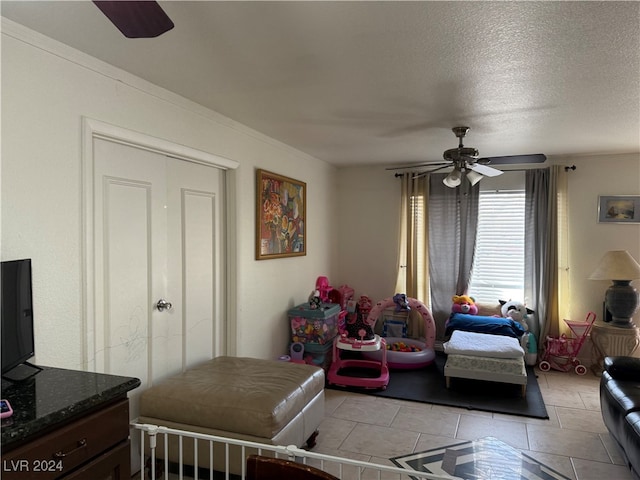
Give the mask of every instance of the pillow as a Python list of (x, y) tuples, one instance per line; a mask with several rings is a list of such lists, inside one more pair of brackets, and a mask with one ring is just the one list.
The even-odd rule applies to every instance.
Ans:
[(499, 303), (495, 304), (481, 303), (476, 303), (477, 308), (478, 306), (478, 311), (477, 316), (495, 316), (502, 317), (501, 309), (501, 305)]

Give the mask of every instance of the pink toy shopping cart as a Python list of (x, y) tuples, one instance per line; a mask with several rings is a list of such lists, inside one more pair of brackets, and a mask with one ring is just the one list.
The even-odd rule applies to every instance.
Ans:
[(585, 375), (587, 372), (587, 368), (581, 364), (577, 357), (591, 329), (596, 318), (595, 312), (589, 312), (586, 317), (585, 321), (576, 321), (564, 320), (571, 331), (571, 337), (564, 334), (557, 338), (547, 336), (542, 357), (539, 366), (540, 370), (546, 372), (553, 368), (553, 369), (565, 372), (574, 368), (577, 375)]

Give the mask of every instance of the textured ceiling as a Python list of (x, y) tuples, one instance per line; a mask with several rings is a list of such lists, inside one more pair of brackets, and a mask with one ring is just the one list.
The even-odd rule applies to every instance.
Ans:
[(551, 2), (459, 2), (239, 2), (183, 1), (159, 2), (175, 23), (174, 29), (155, 39), (125, 39), (90, 1), (1, 1), (1, 15), (199, 103), (256, 130), (335, 165), (391, 164), (441, 160), (443, 151), (458, 144), (450, 129), (458, 124), (472, 127), (464, 144), (479, 149), (482, 156), (540, 153), (554, 155), (640, 152), (640, 2)]

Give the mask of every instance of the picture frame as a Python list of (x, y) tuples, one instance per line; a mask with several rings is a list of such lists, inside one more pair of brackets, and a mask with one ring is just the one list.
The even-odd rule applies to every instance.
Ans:
[(257, 169), (256, 182), (256, 259), (261, 260), (306, 255), (307, 248), (306, 241), (306, 183), (298, 180), (261, 169)]
[(602, 223), (635, 224), (640, 223), (640, 195), (602, 195), (598, 197), (598, 223)]

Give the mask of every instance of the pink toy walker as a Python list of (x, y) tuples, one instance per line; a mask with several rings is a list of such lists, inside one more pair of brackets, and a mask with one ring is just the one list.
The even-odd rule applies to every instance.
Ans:
[[(334, 340), (333, 349), (333, 360), (327, 376), (327, 380), (329, 384), (341, 386), (350, 386), (371, 389), (386, 389), (389, 381), (389, 371), (386, 358), (386, 341), (378, 335), (373, 333), (373, 325), (368, 319), (368, 314), (371, 307), (371, 302), (368, 298), (363, 296), (359, 301), (355, 311), (348, 316), (338, 335)], [(381, 351), (383, 357), (379, 360), (371, 360), (360, 357), (356, 358), (343, 358), (342, 356), (346, 351), (355, 352), (364, 352)]]
[(561, 371), (566, 372), (574, 368), (577, 375), (585, 375), (588, 369), (578, 361), (577, 357), (591, 329), (596, 318), (595, 312), (589, 312), (584, 322), (564, 320), (574, 336), (568, 337), (564, 334), (557, 338), (547, 336), (542, 357), (539, 365), (540, 371), (547, 372), (552, 368)]

